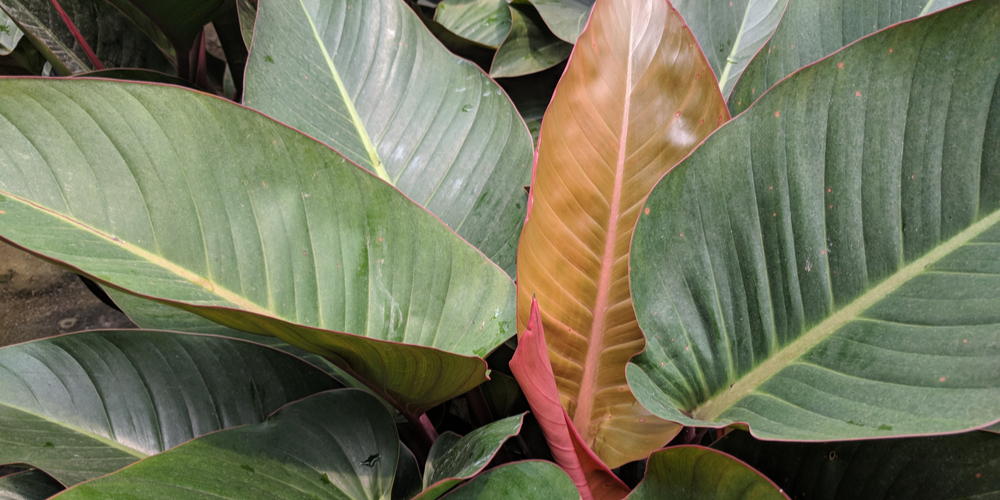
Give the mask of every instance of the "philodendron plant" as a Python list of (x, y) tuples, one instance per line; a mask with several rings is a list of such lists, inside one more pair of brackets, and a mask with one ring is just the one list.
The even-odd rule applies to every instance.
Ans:
[[(1000, 494), (1000, 437), (990, 431), (1000, 413), (1000, 3), (911, 0), (883, 8), (866, 0), (702, 1), (632, 0), (452, 1), (408, 5), (402, 0), (222, 0), (200, 4), (139, 0), (0, 0), (22, 36), (5, 60), (20, 73), (42, 73), (29, 57), (43, 57), (60, 77), (0, 77), (0, 238), (98, 283), (140, 330), (86, 331), (0, 348), (0, 461), (19, 470), (0, 479), (1, 498), (471, 498), (965, 498)], [(432, 31), (454, 48), (466, 43), (496, 51), (481, 67), (449, 52)], [(127, 36), (116, 40), (90, 19), (106, 9)], [(550, 100), (542, 71), (563, 58), (570, 53)], [(207, 20), (218, 34), (226, 60), (206, 53)], [(527, 126), (548, 100), (536, 147)]]

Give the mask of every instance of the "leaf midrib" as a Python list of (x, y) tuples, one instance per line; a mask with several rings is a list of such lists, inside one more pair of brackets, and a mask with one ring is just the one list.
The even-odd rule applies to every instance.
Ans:
[(370, 162), (377, 176), (386, 182), (395, 185), (391, 179), (381, 161), (364, 124), (360, 118), (352, 99), (341, 79), (338, 71), (321, 37), (313, 20), (303, 2), (299, 2), (317, 44), (325, 60), (344, 103), (349, 113), (352, 123), (364, 146)]
[(249, 300), (198, 274), (182, 267), (160, 256), (113, 236), (103, 232), (83, 222), (54, 210), (35, 203), (8, 191), (0, 190), (2, 194), (31, 208), (103, 239), (106, 243), (115, 245), (143, 260), (161, 268), (192, 284), (200, 287), (227, 302), (248, 312), (270, 317), (276, 317), (274, 313)]
[(722, 391), (692, 411), (693, 418), (705, 421), (712, 421), (743, 398), (756, 391), (759, 386), (865, 311), (907, 282), (924, 272), (926, 268), (932, 265), (1000, 222), (1000, 209), (967, 228), (900, 270), (829, 317), (783, 348), (746, 374), (729, 388)]
[(76, 427), (34, 412), (29, 411), (23, 408), (12, 405), (8, 403), (0, 403), (0, 405), (39, 419), (57, 426), (68, 431), (81, 435), (99, 442), (110, 448), (126, 453), (139, 459), (143, 459), (149, 456), (139, 451), (124, 445), (112, 439)]

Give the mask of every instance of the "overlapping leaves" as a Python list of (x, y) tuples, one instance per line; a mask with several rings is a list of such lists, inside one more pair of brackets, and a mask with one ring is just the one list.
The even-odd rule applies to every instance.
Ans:
[(274, 336), (331, 359), (403, 411), (417, 416), (427, 408), (471, 389), (485, 378), (485, 362), (470, 356), (486, 354), (513, 333), (513, 285), (504, 273), (429, 214), (393, 189), (308, 137), (230, 102), (177, 88), (116, 82), (13, 80), (2, 80), (0, 143), (0, 237), (82, 271), (105, 284), (162, 300), (243, 331)]

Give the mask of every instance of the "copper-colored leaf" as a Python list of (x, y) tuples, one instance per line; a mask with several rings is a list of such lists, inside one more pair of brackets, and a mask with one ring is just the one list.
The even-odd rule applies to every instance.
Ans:
[(521, 236), (518, 252), (518, 329), (523, 330), (528, 320), (528, 307), (533, 293), (547, 312), (544, 322), (549, 335), (549, 353), (563, 405), (586, 443), (611, 467), (644, 457), (667, 442), (678, 430), (677, 426), (654, 417), (636, 402), (625, 381), (625, 366), (629, 358), (643, 349), (644, 339), (635, 319), (628, 286), (627, 263), (631, 235), (642, 202), (657, 180), (729, 116), (712, 71), (691, 32), (666, 0), (597, 0), (589, 24), (578, 41), (543, 122), (533, 182), (531, 211)]
[(510, 368), (521, 387), (538, 422), (555, 459), (573, 480), (583, 500), (620, 500), (630, 491), (583, 442), (572, 421), (561, 404), (551, 365), (548, 358), (543, 326), (536, 300), (532, 299), (529, 319), (516, 351), (509, 364)]

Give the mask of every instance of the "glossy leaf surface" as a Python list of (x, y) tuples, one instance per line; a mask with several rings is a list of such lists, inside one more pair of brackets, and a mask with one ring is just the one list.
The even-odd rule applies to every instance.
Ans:
[(952, 500), (971, 498), (989, 498), (1000, 494), (1000, 436), (983, 432), (938, 437), (825, 443), (788, 443), (755, 441), (747, 432), (732, 432), (711, 446), (733, 455), (771, 478), (793, 498), (824, 500), (862, 498), (874, 500), (902, 499), (923, 500)]
[(207, 435), (145, 460), (114, 474), (82, 484), (62, 494), (63, 499), (117, 498), (170, 500), (283, 498), (314, 500), (388, 498), (391, 488), (400, 447), (392, 419), (375, 399), (360, 390), (344, 389), (326, 392), (286, 406), (269, 417), (266, 422), (227, 430)]
[(568, 43), (575, 44), (587, 23), (595, 0), (530, 0), (553, 33)]
[(401, 410), (415, 414), (473, 388), (485, 379), (485, 363), (473, 355), (485, 355), (513, 333), (514, 286), (505, 274), (426, 211), (406, 199), (399, 192), (310, 138), (231, 102), (174, 87), (88, 80), (60, 81), (8, 79), (0, 82), (0, 113), (8, 125), (0, 129), (0, 178), (5, 183), (0, 190), (0, 237), (82, 271), (102, 283), (156, 298), (239, 330), (279, 337), (291, 344), (329, 358)]
[(511, 27), (511, 13), (506, 0), (444, 0), (437, 5), (434, 15), (434, 20), (453, 33), (465, 39), (496, 49), (506, 39)]
[[(118, 10), (104, 1), (82, 0), (60, 0), (60, 4), (102, 64), (107, 68), (124, 67), (136, 67), (168, 72), (172, 71), (172, 67), (163, 54), (149, 38)], [(51, 0), (1, 0), (0, 6), (19, 26), (35, 47), (41, 51), (57, 73), (63, 76), (93, 70), (94, 66), (52, 4)]]
[(214, 337), (150, 331), (99, 331), (73, 334), (0, 348), (0, 425), (4, 429), (0, 463), (26, 463), (42, 469), (65, 484), (70, 485), (107, 474), (147, 456), (155, 454), (201, 435), (230, 427), (263, 421), (269, 413), (289, 402), (339, 386), (332, 378), (298, 359), (260, 345)]
[(348, 158), (391, 183), (417, 203), (425, 207), (504, 269), (514, 268), (516, 238), (524, 219), (526, 203), (521, 181), (530, 167), (532, 153), (530, 136), (505, 93), (476, 66), (449, 53), (424, 27), (413, 11), (400, 0), (276, 0), (260, 3), (246, 79), (246, 104), (323, 141)]
[(518, 331), (524, 331), (532, 298), (536, 294), (542, 310), (550, 356), (562, 402), (588, 446), (612, 468), (642, 458), (662, 446), (677, 432), (677, 426), (656, 419), (637, 403), (627, 387), (624, 368), (629, 358), (643, 349), (644, 340), (633, 313), (627, 278), (630, 238), (642, 202), (656, 181), (729, 116), (711, 71), (681, 17), (664, 0), (598, 1), (587, 30), (577, 45), (543, 119), (531, 195), (533, 204), (518, 246)]
[(64, 489), (62, 485), (40, 470), (29, 470), (0, 477), (0, 499), (7, 500), (44, 500), (54, 495)]
[(571, 500), (579, 497), (566, 473), (550, 462), (540, 461), (523, 461), (503, 465), (485, 472), (466, 484), (456, 489), (444, 498), (448, 500), (504, 500), (514, 498), (529, 500), (545, 500), (562, 499)]
[(534, 73), (547, 69), (567, 59), (574, 46), (553, 35), (547, 28), (535, 9), (527, 0), (515, 0), (509, 6), (512, 19), (510, 32), (498, 50), (493, 61), (490, 73), (492, 77), (511, 77)]
[(654, 453), (649, 457), (644, 479), (627, 498), (631, 500), (663, 499), (682, 500), (785, 500), (789, 499), (774, 483), (745, 463), (721, 452), (699, 446), (674, 446)]
[(517, 349), (509, 363), (510, 368), (519, 383), (540, 426), (555, 460), (570, 477), (584, 500), (598, 499), (615, 500), (624, 498), (629, 490), (591, 450), (583, 441), (561, 403), (546, 345), (543, 323), (537, 301), (532, 299), (528, 325), (520, 338)]
[(462, 438), (451, 432), (443, 433), (430, 449), (423, 477), (424, 491), (416, 498), (420, 500), (434, 500), (464, 480), (472, 478), (486, 467), (505, 442), (520, 431), (524, 414), (492, 422), (476, 429)]
[[(105, 291), (115, 304), (139, 327), (144, 329), (173, 331), (226, 337), (264, 345), (296, 357), (318, 368), (328, 374), (345, 387), (369, 390), (366, 386), (327, 359), (317, 354), (293, 346), (276, 337), (252, 334), (224, 326), (190, 312), (158, 302), (113, 289), (108, 287)], [(389, 403), (382, 401), (390, 413), (397, 412)]]
[(789, 0), (673, 0), (672, 4), (681, 14), (702, 48), (718, 80), (724, 96), (728, 96), (746, 66), (774, 32)]
[(826, 56), (863, 37), (894, 24), (934, 12), (959, 3), (966, 0), (906, 0), (898, 1), (846, 0), (791, 0), (770, 39), (746, 67), (744, 74), (728, 97), (729, 107), (733, 115), (740, 113), (774, 84), (797, 70)]
[(628, 381), (640, 402), (658, 415), (692, 425), (716, 426), (745, 421), (755, 435), (771, 439), (834, 440), (955, 432), (980, 427), (1000, 419), (1000, 301), (994, 291), (1000, 284), (997, 256), (1000, 231), (1000, 95), (995, 92), (1000, 71), (1000, 3), (975, 2), (883, 31), (804, 69), (770, 90), (756, 105), (713, 135), (653, 189), (638, 224), (632, 249), (630, 277), (637, 315), (647, 338), (647, 349), (628, 366)]

